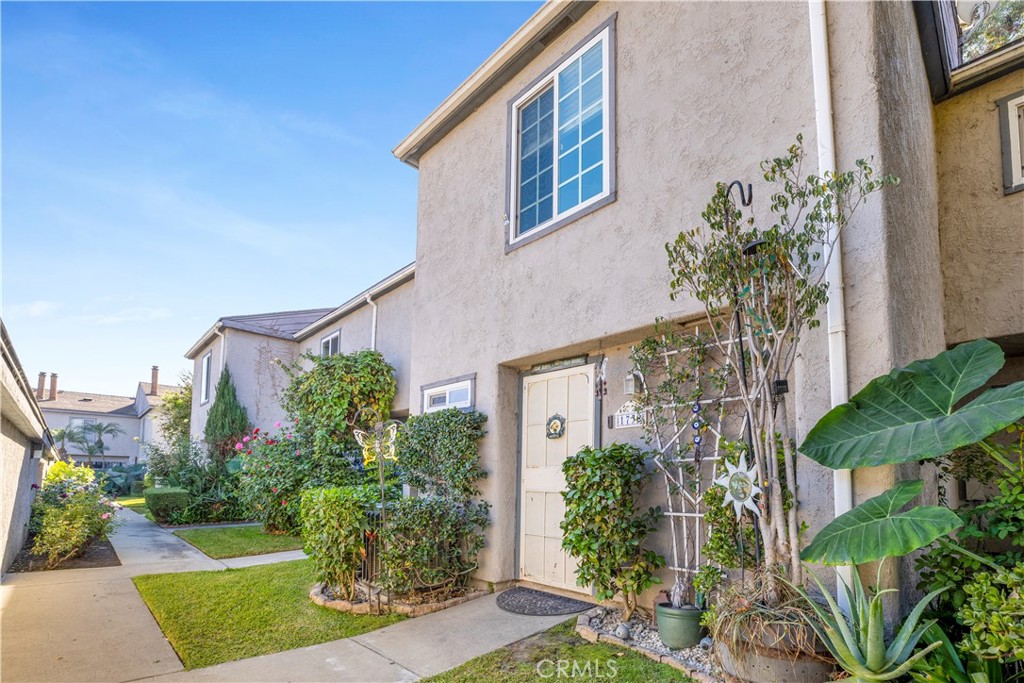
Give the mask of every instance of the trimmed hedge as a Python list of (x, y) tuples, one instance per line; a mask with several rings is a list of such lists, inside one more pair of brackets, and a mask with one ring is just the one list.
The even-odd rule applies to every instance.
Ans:
[(144, 490), (145, 501), (148, 508), (156, 519), (160, 521), (166, 521), (171, 514), (185, 509), (189, 504), (191, 496), (186, 489), (175, 487), (157, 487)]
[(143, 496), (145, 489), (145, 484), (143, 480), (137, 480), (132, 482), (130, 489), (130, 494), (133, 496)]

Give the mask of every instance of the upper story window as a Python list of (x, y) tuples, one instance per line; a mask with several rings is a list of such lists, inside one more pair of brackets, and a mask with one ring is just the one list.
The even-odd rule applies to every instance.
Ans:
[(321, 339), (321, 350), (320, 355), (325, 357), (340, 354), (340, 331), (337, 331)]
[(1003, 163), (1004, 193), (1008, 194), (1024, 190), (1024, 89), (997, 101), (1000, 120), (1000, 127), (1002, 143)]
[(603, 27), (515, 99), (509, 108), (512, 127), (509, 198), (509, 245), (555, 228), (612, 195), (613, 174), (610, 82), (612, 42), (611, 24)]
[(427, 413), (448, 408), (471, 408), (473, 404), (473, 379), (468, 379), (447, 384), (423, 389), (423, 412)]
[(211, 386), (212, 356), (212, 352), (209, 352), (203, 356), (201, 363), (201, 404), (205, 404), (210, 400)]

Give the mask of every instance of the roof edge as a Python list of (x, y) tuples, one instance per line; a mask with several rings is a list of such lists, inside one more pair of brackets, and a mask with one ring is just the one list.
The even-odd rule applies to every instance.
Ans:
[(415, 275), (415, 261), (414, 261), (361, 292), (334, 310), (313, 323), (295, 333), (293, 340), (298, 341), (303, 341), (318, 331), (342, 318), (363, 305), (367, 304), (367, 299), (385, 294), (413, 279)]
[(422, 122), (392, 150), (394, 156), (417, 169), (420, 157), (473, 112), (481, 103), (492, 95), (540, 53), (553, 40), (594, 6), (598, 0), (549, 0), (536, 12)]

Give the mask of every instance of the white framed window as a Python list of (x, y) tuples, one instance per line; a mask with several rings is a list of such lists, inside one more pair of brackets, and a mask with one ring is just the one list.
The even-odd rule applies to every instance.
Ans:
[(340, 354), (340, 331), (337, 331), (327, 336), (321, 338), (321, 350), (320, 355), (325, 357)]
[(612, 41), (610, 24), (601, 29), (512, 102), (510, 108), (511, 126), (509, 184), (509, 246), (555, 226), (611, 195), (613, 174), (610, 81)]
[[(76, 431), (81, 430), (82, 427), (88, 425), (97, 424), (97, 418), (71, 418), (69, 421), (69, 427)], [(97, 435), (91, 432), (88, 432), (84, 434), (86, 441), (93, 443), (96, 441)]]
[(212, 352), (209, 352), (203, 356), (201, 363), (201, 405), (210, 401), (211, 385), (212, 359)]
[(423, 390), (423, 412), (427, 413), (448, 408), (470, 408), (473, 404), (473, 379), (468, 379)]
[(1003, 160), (1004, 193), (1007, 194), (1024, 190), (1024, 91), (1019, 91), (997, 101), (1000, 120), (1000, 126)]

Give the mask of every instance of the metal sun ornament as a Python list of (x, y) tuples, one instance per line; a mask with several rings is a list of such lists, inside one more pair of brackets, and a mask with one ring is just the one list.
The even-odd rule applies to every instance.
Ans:
[(743, 508), (749, 509), (758, 517), (761, 512), (758, 504), (754, 502), (754, 497), (762, 493), (757, 481), (756, 464), (747, 469), (745, 454), (741, 452), (738, 464), (734, 465), (724, 460), (725, 472), (713, 482), (724, 487), (726, 491), (723, 502), (723, 506), (732, 504), (738, 518), (742, 516)]

